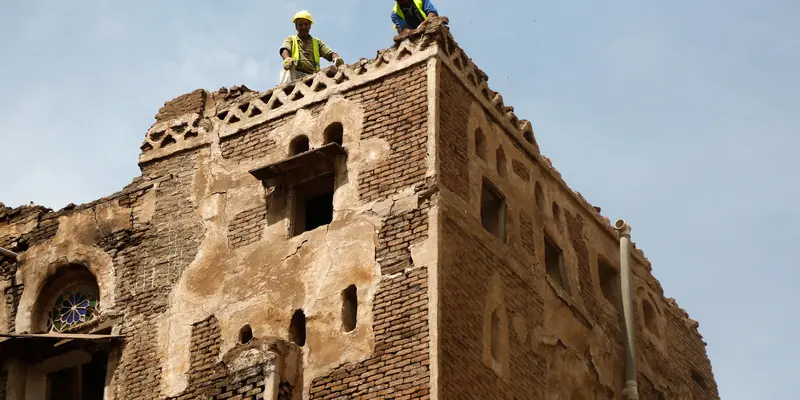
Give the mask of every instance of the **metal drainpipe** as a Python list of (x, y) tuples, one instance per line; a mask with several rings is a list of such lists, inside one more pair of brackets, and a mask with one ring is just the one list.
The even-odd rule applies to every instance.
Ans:
[(625, 327), (625, 388), (623, 391), (623, 397), (627, 400), (639, 400), (638, 393), (635, 340), (635, 327), (633, 319), (633, 309), (631, 281), (632, 276), (630, 263), (631, 243), (630, 234), (632, 229), (628, 223), (620, 219), (615, 222), (614, 228), (619, 233), (620, 239), (620, 270), (622, 302)]
[(0, 247), (0, 256), (2, 256), (10, 258), (16, 260), (18, 257), (19, 256), (15, 253), (4, 248)]

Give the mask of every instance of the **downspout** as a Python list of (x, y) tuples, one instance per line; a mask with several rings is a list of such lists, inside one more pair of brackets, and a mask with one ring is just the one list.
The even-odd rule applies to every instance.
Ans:
[(622, 302), (625, 327), (625, 387), (623, 391), (623, 398), (627, 400), (638, 400), (637, 367), (636, 368), (635, 327), (633, 319), (633, 307), (631, 282), (632, 272), (630, 263), (631, 243), (630, 235), (631, 231), (630, 225), (623, 220), (617, 220), (614, 225), (614, 229), (619, 233), (620, 239), (620, 270)]
[(12, 259), (15, 260), (18, 258), (18, 255), (15, 253), (4, 248), (0, 247), (0, 257), (7, 257)]

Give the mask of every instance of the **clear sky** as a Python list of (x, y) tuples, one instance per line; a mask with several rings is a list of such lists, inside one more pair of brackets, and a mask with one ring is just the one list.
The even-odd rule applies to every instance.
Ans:
[[(800, 215), (791, 205), (799, 196), (797, 168), (790, 156), (800, 148), (800, 3), (795, 0), (726, 0), (643, 2), (434, 0), (441, 13), (451, 18), (451, 29), (457, 41), (490, 77), (490, 86), (501, 93), (520, 118), (531, 119), (542, 152), (551, 158), (568, 183), (612, 219), (625, 218), (632, 224), (634, 241), (644, 250), (666, 292), (700, 322), (723, 400), (794, 399), (800, 350), (797, 344), (800, 271), (790, 248), (800, 242)], [(0, 201), (14, 207), (31, 201), (57, 209), (69, 203), (84, 203), (119, 190), (138, 174), (139, 146), (159, 107), (167, 100), (197, 88), (215, 89), (241, 84), (261, 91), (277, 84), (280, 62), (277, 47), (293, 29), (290, 19), (295, 11), (307, 7), (317, 19), (312, 32), (350, 62), (375, 56), (376, 50), (391, 46), (390, 0), (290, 1), (132, 1), (0, 0)]]

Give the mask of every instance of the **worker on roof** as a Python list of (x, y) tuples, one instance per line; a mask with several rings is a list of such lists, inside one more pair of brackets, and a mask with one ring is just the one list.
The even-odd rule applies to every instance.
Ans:
[(403, 34), (420, 27), (424, 27), (428, 22), (428, 18), (432, 16), (438, 16), (438, 12), (431, 0), (395, 0), (395, 4), (391, 14), (391, 18), (398, 33)]
[(292, 20), (295, 26), (298, 35), (290, 35), (284, 40), (280, 50), (280, 54), (283, 60), (283, 68), (280, 75), (280, 84), (287, 83), (320, 70), (320, 58), (324, 58), (338, 67), (344, 64), (343, 60), (321, 40), (310, 35), (311, 26), (314, 22), (310, 12), (303, 10), (296, 13)]

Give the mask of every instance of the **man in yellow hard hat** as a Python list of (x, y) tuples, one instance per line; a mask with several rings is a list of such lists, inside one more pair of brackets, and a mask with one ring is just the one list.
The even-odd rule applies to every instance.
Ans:
[(428, 18), (432, 16), (438, 16), (438, 12), (431, 0), (395, 0), (395, 5), (391, 14), (391, 18), (399, 34), (403, 34), (409, 31), (423, 27), (429, 22)]
[(284, 40), (279, 52), (283, 60), (283, 69), (280, 76), (280, 84), (287, 83), (320, 70), (320, 59), (324, 58), (338, 67), (344, 64), (343, 60), (321, 40), (313, 37), (309, 34), (313, 20), (311, 14), (305, 9), (295, 14), (292, 20), (297, 30), (297, 35), (290, 35)]

